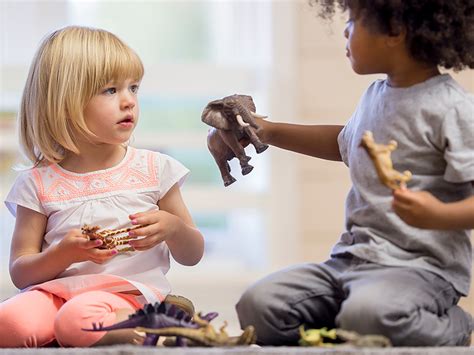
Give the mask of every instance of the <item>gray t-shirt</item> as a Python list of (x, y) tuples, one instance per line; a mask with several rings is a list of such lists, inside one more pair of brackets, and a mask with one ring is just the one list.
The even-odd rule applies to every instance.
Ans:
[(471, 275), (471, 253), (470, 230), (451, 230), (447, 231), (420, 229), (409, 226), (396, 215), (391, 207), (392, 191), (380, 183), (374, 167), (367, 153), (360, 145), (361, 137), (366, 130), (372, 131), (376, 142), (386, 144), (392, 139), (398, 141), (398, 147), (392, 154), (393, 167), (399, 171), (411, 170), (413, 176), (407, 185), (413, 191), (428, 191), (443, 202), (460, 201), (471, 196), (473, 188), (471, 183), (474, 179), (474, 97), (459, 86), (447, 73), (407, 88), (394, 88), (389, 86), (385, 80), (378, 80), (369, 87), (348, 123), (339, 135), (338, 142), (343, 161), (349, 167), (353, 185), (346, 199), (346, 230), (332, 250), (332, 255), (348, 252), (360, 258), (384, 265), (416, 267), (428, 270), (439, 275), (452, 284), (459, 293), (466, 295), (469, 291)]

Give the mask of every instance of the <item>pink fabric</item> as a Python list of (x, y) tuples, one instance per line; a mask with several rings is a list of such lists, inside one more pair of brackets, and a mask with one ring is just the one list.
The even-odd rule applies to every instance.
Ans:
[(114, 312), (119, 309), (129, 309), (135, 312), (141, 305), (135, 301), (134, 296), (100, 291), (92, 291), (81, 294), (67, 301), (52, 294), (41, 290), (34, 290), (21, 293), (5, 301), (0, 304), (0, 348), (11, 347), (41, 347), (55, 340), (62, 346), (73, 347), (87, 347), (97, 342), (104, 336), (106, 332), (86, 332), (81, 328), (91, 328), (93, 323), (102, 323), (107, 326), (115, 323), (116, 316)]

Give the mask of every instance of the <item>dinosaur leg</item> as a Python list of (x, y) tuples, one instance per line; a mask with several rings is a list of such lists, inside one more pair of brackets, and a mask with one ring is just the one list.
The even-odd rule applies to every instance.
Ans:
[(159, 339), (159, 335), (153, 334), (147, 334), (146, 337), (143, 342), (143, 346), (155, 346), (157, 343)]
[(195, 309), (193, 303), (188, 299), (182, 296), (169, 294), (165, 299), (164, 302), (169, 304), (174, 305), (185, 312), (186, 313), (191, 317), (195, 314)]

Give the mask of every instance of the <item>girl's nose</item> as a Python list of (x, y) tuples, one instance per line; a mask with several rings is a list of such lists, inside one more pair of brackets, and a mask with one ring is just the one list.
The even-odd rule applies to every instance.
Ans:
[(136, 98), (133, 94), (127, 93), (125, 94), (124, 94), (121, 101), (121, 105), (123, 109), (131, 109), (135, 107), (136, 105)]

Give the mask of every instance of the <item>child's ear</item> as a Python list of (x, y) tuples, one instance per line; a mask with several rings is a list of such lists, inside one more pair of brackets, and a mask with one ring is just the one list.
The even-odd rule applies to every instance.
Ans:
[(404, 29), (400, 29), (397, 34), (392, 34), (386, 37), (386, 43), (388, 47), (396, 47), (400, 45), (405, 43), (406, 35), (406, 29), (402, 28)]

